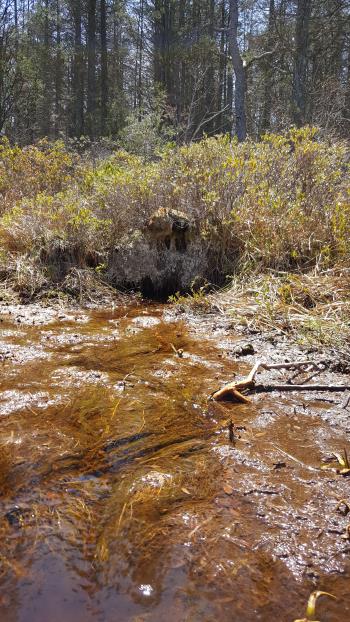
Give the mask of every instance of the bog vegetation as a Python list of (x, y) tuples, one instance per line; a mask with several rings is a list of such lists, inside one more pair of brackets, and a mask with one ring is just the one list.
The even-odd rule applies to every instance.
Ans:
[[(266, 134), (260, 142), (247, 141), (242, 144), (223, 136), (204, 139), (200, 142), (180, 147), (169, 144), (150, 161), (121, 150), (94, 164), (71, 152), (60, 142), (50, 143), (44, 141), (27, 148), (13, 147), (3, 138), (0, 148), (0, 192), (1, 196), (0, 253), (2, 283), (15, 289), (26, 298), (62, 285), (69, 269), (89, 269), (99, 280), (107, 277), (111, 248), (131, 245), (153, 212), (160, 208), (180, 210), (191, 218), (207, 257), (205, 277), (212, 282), (223, 283), (227, 276), (272, 270), (305, 272), (315, 268), (325, 270), (348, 261), (350, 250), (350, 196), (348, 150), (346, 144), (318, 139), (316, 128), (291, 129), (284, 135)], [(70, 259), (67, 269), (53, 268), (52, 256), (56, 261)]]

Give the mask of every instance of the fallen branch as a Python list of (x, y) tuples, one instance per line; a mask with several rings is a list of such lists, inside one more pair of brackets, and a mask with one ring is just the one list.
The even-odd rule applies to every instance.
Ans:
[(267, 370), (271, 370), (276, 369), (276, 370), (283, 369), (290, 369), (294, 370), (295, 369), (308, 368), (311, 370), (312, 368), (321, 369), (325, 368), (326, 363), (321, 361), (322, 362), (317, 363), (310, 361), (299, 361), (297, 362), (282, 363), (274, 364), (266, 364), (261, 362), (259, 366), (260, 367)]
[(272, 370), (277, 370), (284, 369), (295, 370), (300, 369), (308, 372), (314, 369), (316, 373), (309, 377), (305, 382), (312, 378), (318, 372), (323, 371), (327, 365), (323, 362), (318, 363), (307, 361), (273, 364), (267, 364), (257, 361), (248, 375), (240, 381), (229, 383), (213, 393), (210, 397), (217, 401), (231, 399), (246, 404), (252, 402), (249, 398), (242, 394), (242, 391), (253, 388), (258, 392), (281, 391), (345, 391), (350, 389), (350, 385), (296, 384), (285, 384), (275, 385), (271, 384), (267, 385), (255, 385), (255, 378), (259, 369)]
[(252, 401), (243, 395), (241, 391), (247, 388), (254, 386), (256, 373), (259, 369), (262, 363), (258, 361), (254, 366), (248, 376), (244, 379), (242, 381), (229, 383), (217, 391), (212, 394), (212, 399), (219, 401), (227, 398), (228, 397), (233, 398), (237, 401), (243, 403), (249, 403)]
[(340, 392), (344, 391), (349, 390), (350, 386), (348, 385), (335, 385), (313, 384), (309, 385), (299, 384), (289, 384), (273, 385), (267, 384), (269, 385), (257, 385), (254, 387), (256, 392), (284, 391), (319, 391)]

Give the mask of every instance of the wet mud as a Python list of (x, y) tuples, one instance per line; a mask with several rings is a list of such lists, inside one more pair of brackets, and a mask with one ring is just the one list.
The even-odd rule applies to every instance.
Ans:
[[(350, 479), (331, 467), (332, 454), (349, 447), (350, 409), (344, 393), (256, 393), (251, 404), (215, 403), (207, 398), (220, 384), (249, 372), (257, 354), (266, 356), (271, 362), (305, 357), (305, 352), (258, 340), (253, 347), (233, 333), (215, 317), (183, 320), (161, 305), (136, 305), (109, 311), (64, 312), (23, 308), (1, 310), (0, 379), (0, 610), (2, 622), (131, 622), (184, 621), (291, 622), (304, 616), (307, 599), (313, 589), (331, 591), (338, 599), (319, 601), (316, 618), (324, 622), (340, 622), (350, 619), (350, 542), (347, 531), (350, 515), (341, 500), (350, 501)], [(326, 370), (323, 381), (346, 383), (348, 377)]]

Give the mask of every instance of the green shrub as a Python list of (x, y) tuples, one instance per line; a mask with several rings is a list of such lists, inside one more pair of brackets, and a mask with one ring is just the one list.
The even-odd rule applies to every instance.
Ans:
[(71, 182), (76, 159), (66, 149), (62, 140), (51, 144), (45, 139), (35, 145), (21, 149), (17, 146), (12, 147), (6, 138), (1, 138), (0, 143), (0, 216), (15, 205), (24, 197), (34, 197), (43, 192), (54, 194), (66, 187)]
[(318, 140), (316, 129), (305, 128), (283, 135), (266, 135), (258, 144), (250, 141), (240, 144), (223, 137), (210, 138), (176, 149), (167, 149), (156, 163), (120, 150), (96, 167), (78, 165), (60, 142), (51, 146), (44, 144), (27, 149), (11, 148), (5, 140), (0, 147), (0, 191), (3, 198), (0, 226), (0, 249), (2, 257), (24, 254), (34, 257), (44, 256), (42, 251), (58, 240), (81, 250), (81, 256), (92, 251), (107, 253), (114, 245), (128, 241), (136, 231), (142, 230), (150, 215), (159, 208), (175, 209), (185, 213), (195, 222), (200, 240), (207, 254), (207, 278), (219, 282), (227, 275), (239, 271), (265, 270), (269, 268), (284, 270), (303, 270), (316, 266), (329, 267), (349, 257), (350, 245), (350, 194), (348, 152), (345, 144)]

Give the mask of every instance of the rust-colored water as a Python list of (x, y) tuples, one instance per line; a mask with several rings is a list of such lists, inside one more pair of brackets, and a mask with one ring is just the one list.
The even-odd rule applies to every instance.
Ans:
[[(213, 342), (189, 335), (183, 322), (162, 320), (162, 308), (137, 308), (107, 313), (94, 312), (33, 326), (4, 319), (2, 326), (3, 357), (0, 390), (0, 534), (0, 610), (2, 622), (172, 622), (185, 621), (290, 622), (304, 616), (308, 594), (315, 588), (333, 592), (339, 600), (319, 602), (318, 617), (323, 622), (350, 620), (349, 544), (342, 536), (349, 520), (335, 509), (338, 499), (350, 497), (349, 480), (319, 468), (323, 454), (347, 445), (347, 431), (321, 416), (328, 403), (302, 401), (297, 397), (256, 396), (253, 405), (224, 405), (207, 402), (207, 395), (238, 366), (221, 357)], [(228, 426), (230, 419), (236, 427), (230, 441)], [(175, 352), (183, 348), (183, 357)]]

